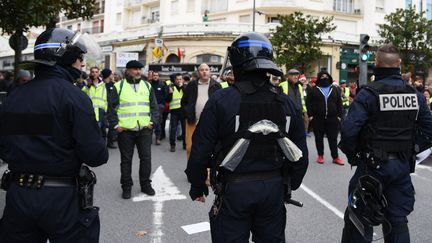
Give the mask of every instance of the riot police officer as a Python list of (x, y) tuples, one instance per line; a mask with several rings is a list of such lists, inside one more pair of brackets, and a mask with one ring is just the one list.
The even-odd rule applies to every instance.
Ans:
[(48, 239), (52, 242), (98, 242), (100, 226), (97, 207), (92, 206), (92, 189), (95, 182), (95, 175), (86, 167), (82, 167), (83, 162), (90, 166), (100, 166), (108, 161), (108, 153), (95, 118), (95, 114), (90, 99), (72, 83), (80, 77), (85, 52), (93, 52), (88, 48), (91, 41), (87, 36), (64, 29), (55, 28), (44, 31), (37, 39), (34, 48), (35, 60), (31, 62), (35, 69), (35, 78), (13, 90), (4, 103), (0, 127), (1, 137), (6, 147), (2, 156), (8, 164), (10, 172), (5, 174), (2, 179), (2, 188), (7, 189), (6, 204), (0, 224), (0, 238), (2, 243), (31, 242), (44, 242)]
[[(257, 33), (247, 33), (239, 36), (228, 49), (230, 59), (236, 80), (233, 86), (215, 92), (206, 104), (194, 135), (191, 155), (185, 172), (191, 185), (190, 194), (192, 200), (204, 202), (209, 190), (205, 184), (208, 164), (210, 160), (212, 173), (212, 186), (217, 196), (210, 213), (212, 242), (249, 242), (249, 236), (251, 231), (255, 242), (285, 242), (286, 210), (284, 204), (284, 195), (291, 190), (284, 184), (283, 167), (286, 177), (291, 177), (291, 189), (295, 190), (300, 186), (308, 164), (308, 157), (302, 116), (298, 106), (286, 95), (270, 84), (269, 73), (281, 77), (283, 72), (272, 62), (273, 57), (272, 46), (266, 37)], [(303, 157), (290, 168), (284, 167), (289, 162), (276, 141), (287, 136), (299, 147)], [(269, 123), (278, 132), (265, 135), (261, 133), (250, 133), (250, 127), (256, 125)], [(247, 151), (237, 158), (237, 166), (228, 165), (236, 159), (229, 154)], [(234, 143), (249, 140), (249, 144), (239, 149)]]
[(382, 225), (384, 238), (386, 243), (410, 243), (410, 238), (407, 223), (407, 216), (413, 211), (414, 201), (414, 191), (410, 176), (414, 169), (416, 148), (414, 134), (417, 126), (426, 137), (432, 137), (432, 118), (424, 99), (420, 93), (416, 93), (415, 89), (409, 86), (402, 80), (399, 67), (401, 62), (399, 52), (395, 46), (388, 44), (379, 48), (376, 56), (375, 81), (363, 87), (357, 95), (352, 104), (348, 114), (341, 127), (341, 140), (339, 147), (347, 156), (350, 164), (357, 165), (357, 169), (349, 184), (349, 204), (345, 213), (345, 225), (342, 238), (342, 243), (356, 243), (371, 242), (373, 234), (372, 227)]

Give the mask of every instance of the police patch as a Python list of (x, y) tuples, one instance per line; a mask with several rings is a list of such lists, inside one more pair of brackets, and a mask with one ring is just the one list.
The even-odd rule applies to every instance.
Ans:
[(414, 110), (418, 110), (419, 108), (418, 99), (416, 94), (414, 93), (410, 93), (412, 94), (379, 94), (380, 111), (397, 111)]

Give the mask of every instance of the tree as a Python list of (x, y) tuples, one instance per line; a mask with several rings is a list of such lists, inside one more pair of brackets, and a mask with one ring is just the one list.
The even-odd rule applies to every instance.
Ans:
[[(84, 19), (89, 19), (94, 15), (95, 9), (95, 0), (0, 0), (0, 9), (8, 13), (0, 15), (0, 27), (3, 34), (22, 36), (26, 32), (32, 27), (46, 26), (48, 28), (54, 28), (59, 16), (60, 12), (64, 12), (67, 18), (72, 19), (81, 17)], [(17, 71), (17, 65), (21, 60), (21, 50), (18, 48), (15, 52), (15, 74)], [(22, 46), (22, 38), (16, 38), (15, 45), (18, 46)]]
[(386, 23), (379, 26), (380, 27), (378, 31), (379, 35), (384, 39), (381, 43), (391, 43), (398, 47), (401, 53), (402, 67), (402, 72), (412, 71), (413, 72), (426, 70), (430, 66), (430, 62), (432, 57), (432, 21), (428, 20), (424, 16), (425, 12), (417, 13), (416, 10), (411, 7), (407, 9), (396, 9), (396, 11), (390, 14), (385, 16)]
[(322, 42), (321, 35), (333, 31), (336, 27), (332, 24), (333, 17), (325, 17), (320, 20), (309, 15), (304, 16), (302, 12), (296, 12), (289, 15), (277, 15), (281, 25), (277, 27), (275, 32), (271, 40), (276, 56), (275, 62), (280, 65), (284, 65), (287, 70), (294, 67), (299, 68), (301, 72), (305, 73), (310, 69), (313, 62), (321, 58), (322, 52), (320, 49)]

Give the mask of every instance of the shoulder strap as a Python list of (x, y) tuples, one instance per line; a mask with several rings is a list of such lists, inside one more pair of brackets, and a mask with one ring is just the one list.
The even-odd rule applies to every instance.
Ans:
[(118, 97), (120, 97), (123, 87), (124, 83), (124, 79), (119, 82), (121, 82), (120, 85), (120, 90), (118, 92)]

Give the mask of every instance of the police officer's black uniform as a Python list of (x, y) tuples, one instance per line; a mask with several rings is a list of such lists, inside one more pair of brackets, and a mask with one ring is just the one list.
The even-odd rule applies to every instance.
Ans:
[(229, 49), (230, 59), (236, 79), (234, 86), (215, 92), (208, 101), (204, 109), (193, 137), (193, 143), (191, 155), (185, 172), (191, 185), (190, 195), (193, 201), (209, 193), (205, 184), (208, 164), (212, 155), (216, 158), (211, 161), (212, 170), (218, 169), (218, 177), (213, 186), (221, 185), (223, 191), (218, 197), (220, 201), (212, 209), (210, 213), (211, 234), (213, 242), (249, 242), (249, 236), (252, 231), (254, 242), (285, 242), (286, 211), (284, 204), (284, 185), (281, 171), (284, 164), (288, 163), (272, 136), (257, 136), (248, 137), (251, 141), (249, 148), (238, 166), (233, 172), (220, 168), (219, 164), (238, 139), (247, 136), (247, 128), (255, 122), (265, 119), (272, 121), (283, 131), (288, 130), (287, 136), (302, 150), (303, 156), (289, 172), (292, 183), (292, 189), (297, 189), (300, 185), (307, 168), (308, 160), (308, 153), (306, 145), (303, 121), (300, 110), (289, 97), (283, 94), (271, 84), (267, 73), (272, 73), (282, 77), (282, 73), (271, 60), (273, 56), (271, 43), (263, 36), (256, 33), (247, 33), (237, 38)]
[[(384, 68), (378, 67), (374, 70), (376, 78), (374, 82), (361, 89), (350, 107), (349, 112), (341, 127), (341, 140), (339, 147), (347, 156), (350, 163), (356, 162), (358, 166), (349, 184), (349, 203), (345, 216), (345, 225), (342, 238), (342, 243), (360, 243), (371, 242), (372, 236), (372, 227), (383, 223), (385, 243), (410, 243), (407, 221), (407, 216), (413, 211), (414, 201), (414, 191), (410, 176), (413, 168), (413, 158), (416, 152), (414, 141), (414, 137), (416, 126), (428, 137), (432, 137), (432, 118), (425, 102), (425, 98), (402, 80), (399, 68)], [(364, 225), (364, 235), (359, 229), (359, 225)], [(365, 190), (361, 188), (368, 188), (367, 184), (376, 186)]]
[(90, 99), (82, 91), (71, 83), (80, 76), (81, 71), (70, 66), (78, 59), (82, 60), (82, 55), (86, 52), (86, 48), (79, 38), (72, 31), (61, 29), (52, 29), (44, 32), (37, 38), (34, 53), (37, 65), (35, 69), (35, 78), (26, 84), (16, 88), (5, 101), (1, 121), (1, 138), (5, 143), (6, 148), (2, 156), (7, 163), (11, 172), (8, 180), (2, 186), (8, 187), (6, 198), (6, 204), (0, 224), (0, 242), (5, 243), (27, 242), (32, 243), (46, 242), (48, 238), (52, 242), (98, 242), (100, 226), (97, 207), (90, 207), (85, 210), (81, 209), (78, 193), (77, 179), (82, 163), (92, 166), (98, 166), (107, 162), (108, 155), (105, 143), (101, 136)]

